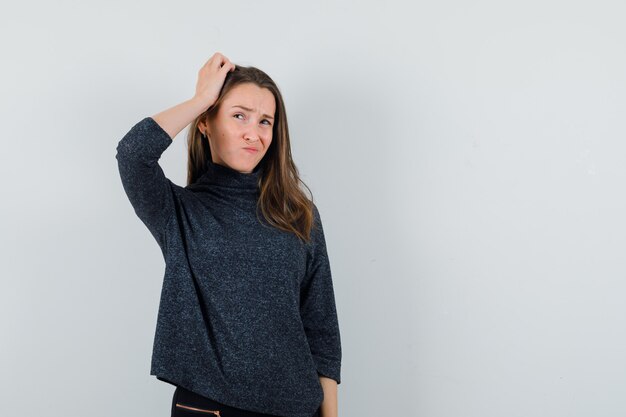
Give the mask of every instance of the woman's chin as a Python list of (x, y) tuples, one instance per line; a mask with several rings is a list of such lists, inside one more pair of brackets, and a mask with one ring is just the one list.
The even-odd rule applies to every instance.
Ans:
[(249, 162), (244, 162), (240, 161), (239, 163), (233, 164), (230, 166), (234, 169), (241, 173), (251, 173), (255, 167), (257, 165)]

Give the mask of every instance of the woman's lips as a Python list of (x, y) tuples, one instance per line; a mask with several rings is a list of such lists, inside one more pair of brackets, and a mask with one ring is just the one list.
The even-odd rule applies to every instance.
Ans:
[(255, 153), (259, 151), (258, 150), (254, 148), (242, 148), (245, 150), (251, 153)]

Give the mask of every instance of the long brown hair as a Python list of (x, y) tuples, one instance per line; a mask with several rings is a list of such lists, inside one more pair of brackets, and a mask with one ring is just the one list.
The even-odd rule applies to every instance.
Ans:
[[(260, 195), (257, 204), (257, 216), (259, 210), (270, 225), (295, 234), (301, 240), (309, 242), (311, 230), (314, 225), (313, 198), (310, 188), (299, 178), (299, 172), (292, 158), (286, 112), (282, 96), (275, 82), (264, 71), (251, 66), (246, 67), (236, 65), (234, 70), (227, 74), (222, 89), (216, 102), (192, 122), (188, 134), (188, 166), (187, 185), (192, 184), (206, 172), (207, 161), (212, 159), (208, 140), (204, 138), (198, 127), (199, 122), (211, 120), (218, 114), (219, 108), (226, 94), (235, 86), (245, 83), (253, 83), (259, 87), (268, 89), (274, 96), (276, 107), (274, 118), (273, 135), (270, 146), (259, 164), (263, 164), (263, 172), (259, 179)], [(308, 190), (309, 198), (304, 191), (304, 187)]]

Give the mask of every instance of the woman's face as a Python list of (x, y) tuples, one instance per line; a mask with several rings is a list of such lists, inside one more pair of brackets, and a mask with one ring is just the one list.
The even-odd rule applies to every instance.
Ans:
[(213, 162), (233, 169), (243, 173), (250, 173), (262, 159), (271, 144), (275, 112), (275, 100), (273, 95), (268, 89), (259, 87), (251, 83), (244, 83), (235, 87), (227, 93), (222, 102), (215, 118), (207, 123), (202, 122), (198, 124), (200, 130), (206, 134), (208, 138)]

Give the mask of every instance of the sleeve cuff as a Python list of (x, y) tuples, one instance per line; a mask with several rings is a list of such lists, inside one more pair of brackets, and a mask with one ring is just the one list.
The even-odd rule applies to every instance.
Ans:
[(316, 366), (318, 374), (335, 380), (339, 386), (340, 382), (341, 384), (340, 373), (341, 363), (338, 361), (330, 360), (321, 358), (317, 356), (313, 356)]

